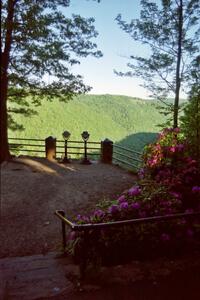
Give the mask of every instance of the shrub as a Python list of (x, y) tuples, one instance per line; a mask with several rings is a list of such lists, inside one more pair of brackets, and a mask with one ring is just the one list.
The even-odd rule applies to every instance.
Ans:
[[(78, 215), (74, 221), (79, 224), (109, 222), (173, 214), (183, 212), (191, 212), (195, 210), (200, 210), (200, 187), (199, 172), (197, 163), (193, 158), (189, 156), (188, 148), (188, 144), (181, 133), (179, 128), (174, 129), (166, 129), (161, 132), (157, 141), (146, 148), (143, 156), (144, 162), (143, 168), (139, 171), (140, 179), (137, 184), (113, 200), (101, 202), (97, 207), (97, 209), (87, 216)], [(69, 247), (76, 257), (80, 258), (83, 245), (87, 247), (87, 256), (90, 261), (102, 259), (102, 262), (107, 264), (116, 263), (127, 261), (133, 258), (142, 258), (156, 256), (169, 253), (175, 253), (182, 248), (185, 241), (191, 241), (195, 236), (200, 237), (199, 219), (188, 223), (183, 219), (171, 221), (164, 221), (157, 223), (144, 223), (132, 226), (130, 225), (114, 228), (103, 229), (98, 231), (92, 230), (88, 232), (87, 242), (84, 244), (82, 233), (74, 233), (73, 239), (70, 238)]]
[(157, 142), (146, 147), (144, 154), (144, 160), (143, 173), (145, 173), (145, 178), (149, 178), (162, 185), (167, 187), (170, 192), (178, 195), (181, 199), (184, 209), (191, 208), (191, 207), (195, 209), (199, 206), (199, 195), (195, 194), (192, 190), (194, 186), (198, 186), (200, 182), (200, 174), (198, 166), (198, 162), (190, 156), (190, 145), (184, 137), (179, 128), (174, 129), (170, 128), (168, 129), (164, 129), (160, 134)]

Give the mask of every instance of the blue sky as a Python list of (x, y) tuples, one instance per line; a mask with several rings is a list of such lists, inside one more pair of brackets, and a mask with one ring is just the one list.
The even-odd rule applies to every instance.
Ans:
[(71, 0), (71, 4), (69, 8), (67, 8), (67, 15), (72, 13), (79, 14), (84, 17), (94, 17), (96, 30), (99, 32), (99, 37), (94, 41), (98, 44), (98, 49), (102, 51), (104, 55), (102, 58), (98, 59), (90, 57), (81, 59), (81, 64), (75, 67), (74, 66), (74, 71), (82, 75), (85, 83), (93, 87), (92, 91), (89, 93), (96, 94), (112, 94), (125, 95), (144, 98), (148, 97), (148, 91), (146, 91), (139, 85), (142, 83), (140, 79), (136, 78), (120, 77), (114, 74), (113, 70), (122, 71), (128, 71), (126, 65), (128, 61), (127, 57), (131, 54), (137, 54), (143, 52), (144, 50), (140, 45), (135, 43), (128, 35), (120, 29), (115, 19), (118, 14), (122, 14), (123, 18), (128, 21), (134, 18), (139, 18), (140, 8), (140, 0), (103, 0), (99, 3), (91, 0)]

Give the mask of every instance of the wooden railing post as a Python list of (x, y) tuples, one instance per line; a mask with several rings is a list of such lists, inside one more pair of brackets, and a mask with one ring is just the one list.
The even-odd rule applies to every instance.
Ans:
[(107, 139), (105, 139), (105, 140), (101, 142), (101, 162), (106, 163), (110, 163), (110, 164), (112, 163), (113, 149), (113, 142), (111, 140)]
[(56, 159), (56, 138), (55, 138), (51, 136), (50, 136), (46, 138), (45, 141), (45, 145), (46, 157), (48, 160), (52, 160)]

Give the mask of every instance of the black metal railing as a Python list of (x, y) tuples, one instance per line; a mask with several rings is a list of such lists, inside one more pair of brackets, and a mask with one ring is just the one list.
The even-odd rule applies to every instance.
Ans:
[[(96, 229), (101, 229), (110, 227), (114, 227), (126, 225), (132, 225), (140, 223), (144, 223), (162, 221), (172, 219), (185, 218), (189, 218), (193, 217), (200, 216), (200, 211), (189, 213), (182, 213), (174, 214), (159, 216), (148, 217), (135, 219), (108, 222), (104, 223), (99, 223), (91, 224), (93, 223), (83, 224), (77, 224), (71, 221), (65, 217), (65, 212), (62, 210), (56, 210), (55, 215), (61, 219), (62, 223), (69, 226), (72, 230), (77, 231), (82, 231)], [(65, 242), (66, 244), (66, 239)]]
[(137, 171), (140, 167), (142, 162), (141, 155), (142, 157), (142, 153), (133, 149), (128, 148), (115, 144), (113, 146), (113, 161), (119, 162), (120, 164), (135, 168)]
[[(66, 247), (66, 224), (71, 230), (76, 231), (83, 232), (83, 239), (85, 239), (85, 241), (83, 241), (83, 245), (88, 243), (88, 239), (89, 237), (88, 233), (92, 230), (97, 230), (97, 232), (102, 229), (113, 227), (122, 227), (128, 225), (132, 225), (133, 226), (137, 224), (144, 224), (149, 223), (160, 222), (170, 220), (180, 219), (182, 218), (186, 219), (198, 217), (200, 216), (200, 211), (189, 213), (180, 213), (161, 216), (146, 217), (144, 218), (126, 220), (103, 223), (99, 223), (93, 224), (90, 223), (86, 224), (77, 224), (71, 221), (65, 217), (65, 212), (62, 210), (57, 210), (56, 209), (55, 214), (61, 221), (62, 227), (62, 239), (63, 249), (67, 248)], [(83, 255), (82, 259), (79, 264), (80, 268), (80, 277), (83, 278), (85, 274), (85, 270), (87, 266), (86, 261), (86, 259), (84, 262), (84, 257)], [(87, 249), (88, 245), (85, 245), (86, 249)], [(83, 251), (85, 251), (84, 248)]]

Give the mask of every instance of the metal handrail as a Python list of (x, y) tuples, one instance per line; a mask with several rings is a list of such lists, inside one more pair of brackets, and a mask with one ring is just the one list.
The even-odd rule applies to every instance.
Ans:
[[(131, 149), (121, 146), (115, 144), (113, 148), (113, 155), (114, 153), (113, 160), (115, 160), (125, 165), (127, 165), (133, 167), (136, 169), (137, 169), (140, 167), (132, 162), (132, 161), (139, 162), (137, 163), (142, 163), (142, 161), (139, 156), (140, 156), (143, 154), (139, 152), (134, 150), (135, 149)], [(131, 155), (129, 154), (136, 155), (136, 157), (129, 156)], [(121, 150), (125, 151), (123, 152), (125, 153), (121, 153), (120, 149)], [(121, 159), (123, 158), (127, 159), (125, 160)], [(119, 148), (119, 152), (118, 150)]]
[(121, 153), (117, 151), (113, 151), (114, 154), (117, 154), (129, 159), (139, 162), (142, 162), (142, 160), (137, 158), (132, 157), (128, 155)]
[(135, 153), (139, 155), (142, 155), (142, 153), (138, 151), (131, 149), (121, 146), (114, 144), (113, 146), (120, 149), (131, 152), (131, 153)]
[(128, 161), (123, 160), (116, 157), (113, 157), (113, 160), (119, 162), (123, 164), (128, 165), (131, 167), (135, 167), (136, 169), (140, 169), (139, 168), (136, 164), (128, 162)]
[(200, 211), (193, 213), (182, 213), (170, 215), (161, 216), (157, 216), (145, 218), (127, 220), (112, 222), (105, 223), (87, 224), (77, 224), (72, 222), (65, 217), (65, 212), (61, 210), (56, 210), (55, 215), (61, 219), (62, 223), (62, 229), (63, 249), (67, 248), (66, 247), (66, 225), (68, 225), (72, 230), (77, 231), (82, 231), (83, 233), (83, 244), (82, 255), (80, 258), (79, 264), (80, 272), (80, 279), (83, 279), (85, 275), (86, 267), (87, 269), (87, 251), (88, 247), (87, 244), (89, 236), (89, 231), (93, 229), (99, 230), (103, 228), (122, 226), (142, 223), (153, 222), (162, 221), (171, 219), (186, 218), (198, 216), (200, 216)]
[(64, 211), (60, 210), (56, 210), (55, 215), (59, 217), (65, 224), (70, 226), (73, 230), (77, 231), (81, 231), (95, 229), (99, 229), (109, 227), (115, 227), (125, 225), (153, 222), (158, 221), (162, 221), (172, 219), (176, 219), (184, 217), (191, 217), (200, 216), (200, 211), (191, 213), (183, 213), (173, 214), (161, 216), (156, 216), (143, 218), (133, 219), (118, 221), (104, 223), (99, 223), (91, 224), (93, 223), (83, 224), (77, 224), (72, 222), (65, 217), (64, 218), (65, 214)]

